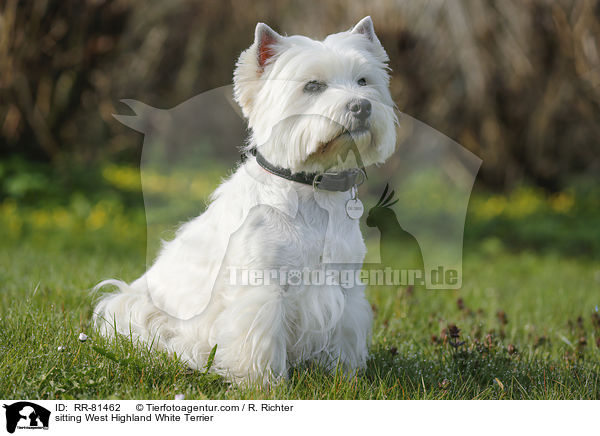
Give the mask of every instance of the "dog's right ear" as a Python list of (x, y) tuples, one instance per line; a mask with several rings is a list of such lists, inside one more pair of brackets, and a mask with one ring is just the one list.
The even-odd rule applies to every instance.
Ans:
[(275, 46), (284, 38), (264, 23), (258, 23), (255, 30), (255, 39), (254, 44), (257, 48), (257, 59), (259, 68), (263, 69), (266, 64), (275, 54)]
[(255, 37), (253, 45), (243, 52), (238, 59), (234, 73), (234, 96), (236, 101), (240, 106), (245, 117), (249, 117), (253, 104), (254, 98), (260, 87), (260, 82), (265, 68), (277, 53), (278, 47), (283, 41), (284, 37), (277, 33), (267, 25), (263, 23), (258, 23), (255, 30)]

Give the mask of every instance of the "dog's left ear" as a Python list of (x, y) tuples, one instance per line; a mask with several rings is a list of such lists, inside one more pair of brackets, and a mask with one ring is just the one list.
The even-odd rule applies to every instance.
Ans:
[(370, 41), (374, 42), (379, 43), (379, 41), (375, 33), (373, 24), (372, 20), (370, 16), (366, 16), (361, 20), (357, 23), (351, 31), (351, 33), (356, 34), (362, 34), (366, 36)]
[(354, 26), (350, 32), (350, 34), (359, 34), (364, 35), (367, 39), (373, 43), (370, 48), (371, 52), (377, 56), (384, 63), (389, 61), (387, 54), (384, 49), (375, 33), (373, 24), (372, 20), (370, 16), (367, 16), (362, 19)]

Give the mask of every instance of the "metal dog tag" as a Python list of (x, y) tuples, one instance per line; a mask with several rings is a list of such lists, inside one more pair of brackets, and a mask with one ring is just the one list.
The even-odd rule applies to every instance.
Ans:
[(347, 201), (346, 206), (346, 211), (349, 218), (356, 220), (362, 216), (364, 212), (364, 207), (360, 199), (356, 198), (357, 199), (351, 199)]
[(358, 197), (358, 191), (356, 185), (352, 187), (352, 198), (347, 201), (345, 206), (348, 217), (355, 220), (359, 219), (363, 215), (364, 211), (364, 207), (362, 203)]

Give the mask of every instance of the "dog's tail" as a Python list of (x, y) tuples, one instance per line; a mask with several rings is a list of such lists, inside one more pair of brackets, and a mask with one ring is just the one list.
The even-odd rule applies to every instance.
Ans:
[(130, 285), (120, 280), (114, 279), (105, 280), (99, 283), (93, 288), (93, 292), (97, 292), (105, 286), (112, 286), (117, 288), (119, 292), (105, 294), (100, 297), (94, 309), (93, 318), (94, 325), (102, 335), (109, 337), (117, 334), (117, 333), (140, 340), (158, 348), (164, 348), (165, 340), (173, 334), (171, 330), (173, 326), (169, 325), (168, 316), (155, 305), (149, 296), (143, 276)]

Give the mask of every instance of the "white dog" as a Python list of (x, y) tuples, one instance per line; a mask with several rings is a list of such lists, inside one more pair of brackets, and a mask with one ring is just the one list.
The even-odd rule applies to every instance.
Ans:
[(139, 279), (130, 284), (110, 279), (98, 285), (115, 284), (120, 292), (103, 296), (95, 309), (94, 322), (103, 334), (123, 333), (175, 353), (195, 368), (202, 368), (215, 344), (217, 348), (212, 370), (238, 382), (286, 377), (289, 365), (312, 360), (332, 370), (339, 366), (350, 374), (366, 365), (372, 317), (362, 282), (344, 288), (335, 278), (319, 284), (274, 279), (251, 285), (234, 280), (238, 270), (272, 271), (317, 270), (327, 263), (350, 265), (360, 270), (366, 250), (359, 227), (355, 186), (361, 182), (361, 167), (384, 162), (395, 149), (397, 119), (389, 91), (388, 58), (373, 29), (371, 18), (366, 16), (352, 30), (331, 35), (321, 42), (302, 36), (283, 37), (264, 24), (257, 24), (254, 44), (240, 55), (234, 75), (234, 96), (251, 128), (244, 164), (212, 194), (212, 200), (205, 213), (181, 226), (173, 240), (165, 243), (153, 266)]

